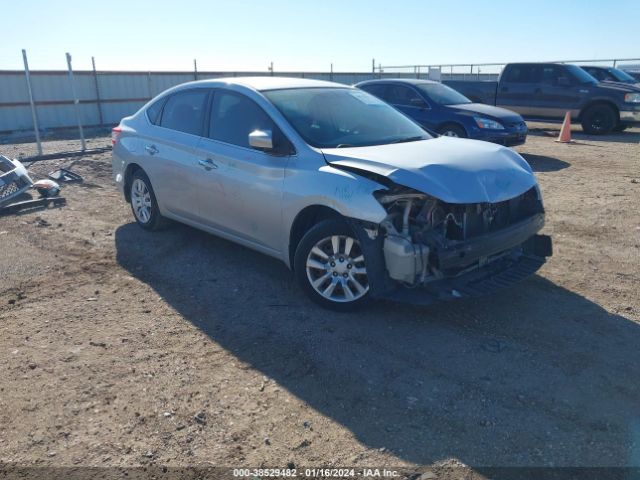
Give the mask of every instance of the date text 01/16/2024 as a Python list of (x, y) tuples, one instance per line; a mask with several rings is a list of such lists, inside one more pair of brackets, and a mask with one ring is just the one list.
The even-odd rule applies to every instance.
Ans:
[(252, 469), (244, 469), (233, 469), (233, 477), (240, 478), (244, 477), (255, 478), (264, 478), (268, 477), (275, 478), (375, 478), (399, 478), (399, 472), (395, 470), (372, 468), (352, 469), (354, 468), (308, 468), (299, 470), (294, 468), (274, 468)]

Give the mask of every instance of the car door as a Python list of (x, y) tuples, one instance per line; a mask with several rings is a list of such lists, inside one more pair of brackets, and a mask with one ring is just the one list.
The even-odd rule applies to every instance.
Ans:
[(496, 97), (496, 106), (507, 108), (525, 116), (535, 116), (536, 109), (540, 99), (536, 97), (536, 91), (539, 87), (540, 67), (536, 64), (511, 64), (506, 67), (499, 82)]
[(582, 100), (579, 86), (574, 78), (563, 65), (544, 65), (541, 69), (542, 73), (541, 77), (540, 94), (540, 109), (539, 116), (551, 118), (562, 118), (567, 111), (578, 111)]
[(207, 225), (276, 251), (281, 248), (282, 198), (282, 188), (288, 156), (270, 153), (250, 147), (248, 137), (255, 130), (272, 131), (275, 146), (287, 141), (266, 112), (253, 100), (242, 94), (219, 88), (213, 93), (207, 137), (200, 140), (198, 147), (199, 165), (200, 169), (198, 193), (201, 214)]
[(392, 105), (396, 108), (404, 113), (418, 123), (430, 129), (435, 129), (436, 125), (430, 111), (430, 107), (421, 95), (413, 88), (407, 85), (393, 84), (388, 84), (383, 96), (383, 100)]
[(196, 189), (201, 171), (197, 163), (196, 148), (203, 131), (205, 115), (210, 89), (201, 88), (178, 91), (166, 100), (156, 126), (151, 129), (151, 135), (144, 137), (142, 155), (148, 157), (143, 165), (149, 176), (159, 203), (173, 215), (189, 219), (198, 219), (199, 215)]

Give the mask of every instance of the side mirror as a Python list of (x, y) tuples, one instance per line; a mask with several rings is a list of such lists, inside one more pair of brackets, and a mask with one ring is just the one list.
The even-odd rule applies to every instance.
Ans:
[(415, 107), (426, 108), (426, 103), (422, 99), (418, 97), (415, 97), (410, 99), (410, 104)]
[(563, 87), (567, 87), (571, 86), (571, 82), (569, 78), (565, 77), (559, 77), (557, 80), (558, 87), (559, 86)]
[(249, 145), (253, 148), (264, 150), (273, 150), (273, 143), (272, 132), (268, 130), (255, 130), (249, 134)]

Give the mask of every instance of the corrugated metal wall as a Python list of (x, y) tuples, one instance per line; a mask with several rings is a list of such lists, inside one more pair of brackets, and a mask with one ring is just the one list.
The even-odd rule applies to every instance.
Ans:
[[(81, 118), (84, 126), (112, 125), (119, 123), (120, 119), (135, 112), (147, 101), (166, 89), (178, 84), (194, 80), (194, 72), (106, 72), (78, 71), (74, 73), (75, 87), (80, 103)], [(51, 129), (73, 127), (77, 125), (69, 77), (67, 71), (31, 71), (32, 88), (40, 130), (44, 132)], [(23, 71), (0, 71), (0, 135), (33, 129), (26, 79)], [(279, 72), (275, 75), (333, 81), (350, 85), (362, 81), (375, 78), (371, 72), (338, 73), (318, 72)], [(234, 76), (263, 76), (266, 72), (198, 72), (198, 79), (204, 79)], [(374, 76), (388, 78), (414, 78), (415, 74), (403, 73), (383, 73)], [(451, 78), (462, 79), (462, 75), (455, 75)], [(489, 80), (494, 78), (482, 75), (483, 79)], [(451, 76), (443, 73), (442, 80)]]

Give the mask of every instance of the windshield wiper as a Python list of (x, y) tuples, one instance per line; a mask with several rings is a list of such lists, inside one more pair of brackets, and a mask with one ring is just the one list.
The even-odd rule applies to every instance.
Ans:
[(339, 144), (334, 148), (347, 148), (354, 147), (354, 145), (350, 144)]
[(427, 139), (423, 136), (415, 136), (411, 137), (407, 137), (394, 140), (388, 143), (392, 144), (410, 142), (422, 140), (426, 140)]

